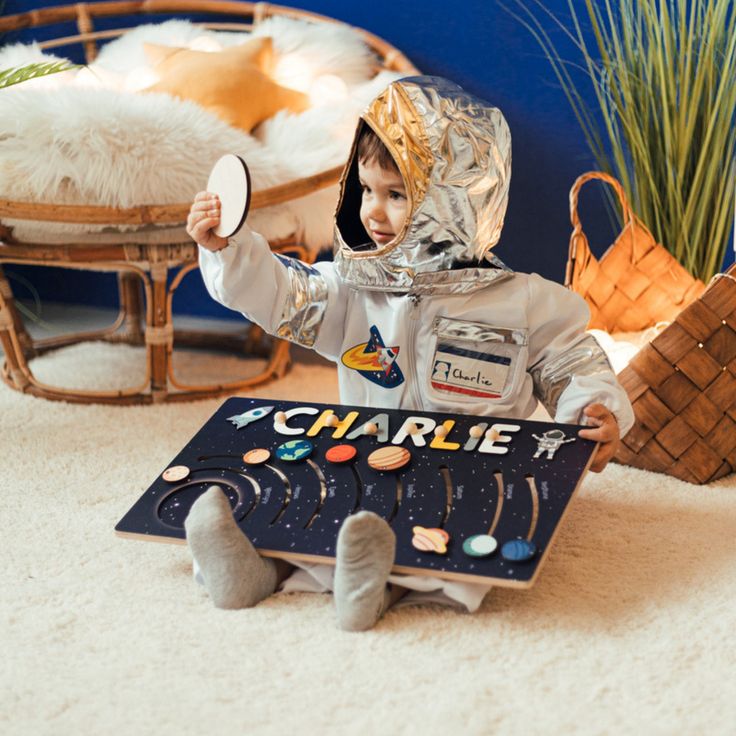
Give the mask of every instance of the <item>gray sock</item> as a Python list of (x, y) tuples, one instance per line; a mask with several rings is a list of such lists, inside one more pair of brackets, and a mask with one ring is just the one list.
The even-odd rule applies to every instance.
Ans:
[(216, 607), (227, 609), (245, 608), (253, 606), (274, 592), (277, 586), (277, 575), (275, 563), (271, 559), (262, 558), (235, 522), (228, 498), (219, 486), (212, 486), (195, 501), (184, 523), (188, 545), (200, 569), (205, 586)]
[(336, 565), (334, 583), (334, 597), (339, 627), (344, 630), (359, 631), (371, 628), (380, 618), (388, 607), (389, 597), (387, 579), (394, 561), (396, 540), (393, 532), (386, 521), (372, 512), (362, 511), (347, 518), (340, 528), (337, 540)]

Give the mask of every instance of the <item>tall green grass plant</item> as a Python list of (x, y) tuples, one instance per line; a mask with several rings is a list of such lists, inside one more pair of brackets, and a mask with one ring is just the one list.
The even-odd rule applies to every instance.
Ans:
[(65, 60), (50, 62), (38, 62), (4, 70), (0, 70), (0, 90), (7, 87), (37, 78), (44, 77), (53, 74), (78, 68), (78, 65), (73, 64)]
[[(568, 0), (570, 24), (563, 23), (539, 1), (513, 0), (517, 10), (508, 9), (532, 34), (545, 53), (578, 120), (599, 168), (620, 180), (634, 209), (655, 236), (692, 274), (707, 282), (722, 266), (733, 222), (736, 140), (736, 10), (733, 0), (617, 0)], [(547, 28), (550, 21), (566, 35), (580, 54), (580, 59), (563, 59)], [(581, 67), (593, 88), (592, 98), (573, 77)]]

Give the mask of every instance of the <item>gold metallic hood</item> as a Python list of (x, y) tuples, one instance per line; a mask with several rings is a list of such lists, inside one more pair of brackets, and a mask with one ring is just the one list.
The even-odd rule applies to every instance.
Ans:
[[(348, 162), (342, 176), (335, 220), (334, 250), (335, 264), (344, 281), (354, 286), (385, 291), (409, 291), (418, 273), (448, 270), (454, 264), (483, 258), (499, 239), (506, 210), (511, 169), (511, 141), (508, 126), (500, 110), (465, 92), (458, 85), (439, 77), (409, 77), (393, 82), (373, 100), (361, 117)], [(357, 172), (357, 142), (364, 124), (370, 126), (391, 153), (405, 183), (408, 198), (407, 219), (403, 229), (392, 242), (384, 246), (373, 245), (359, 220), (360, 190)]]

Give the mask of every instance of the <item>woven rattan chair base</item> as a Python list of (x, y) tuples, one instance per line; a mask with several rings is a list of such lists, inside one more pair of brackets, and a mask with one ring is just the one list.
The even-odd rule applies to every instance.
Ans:
[[(103, 248), (76, 248), (52, 246), (16, 245), (12, 248), (0, 247), (0, 342), (6, 357), (0, 376), (11, 388), (43, 398), (81, 403), (135, 404), (197, 399), (229, 394), (283, 376), (290, 366), (289, 343), (266, 337), (254, 324), (244, 328), (243, 336), (203, 330), (174, 330), (172, 307), (174, 293), (185, 276), (197, 267), (197, 246), (192, 242), (180, 245), (110, 246)], [(117, 320), (108, 328), (89, 332), (69, 334), (35, 341), (27, 331), (17, 308), (10, 285), (2, 269), (2, 264), (42, 265), (117, 273), (120, 310)], [(125, 389), (105, 391), (50, 386), (35, 377), (30, 363), (34, 358), (54, 350), (87, 341), (100, 341), (145, 346), (145, 377), (138, 385)], [(174, 375), (174, 346), (229, 351), (267, 361), (265, 367), (256, 374), (240, 380), (203, 385), (188, 384)], [(288, 252), (309, 261), (309, 254), (294, 242), (283, 242), (272, 247), (275, 252)]]

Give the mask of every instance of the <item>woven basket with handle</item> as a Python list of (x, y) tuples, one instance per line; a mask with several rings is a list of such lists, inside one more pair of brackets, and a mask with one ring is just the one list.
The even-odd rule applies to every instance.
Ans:
[[(591, 172), (578, 177), (569, 195), (572, 227), (566, 284), (587, 299), (592, 315), (589, 327), (611, 331), (639, 331), (663, 323), (669, 323), (635, 355), (618, 376), (632, 403), (637, 421), (624, 438), (615, 459), (623, 464), (667, 474), (701, 485), (736, 471), (736, 265), (713, 279), (707, 288), (683, 269), (634, 215), (618, 182), (606, 174)], [(598, 178), (614, 186), (622, 206), (626, 226), (605, 255), (598, 261), (591, 253), (577, 213), (578, 194), (583, 182)]]
[[(570, 193), (570, 211), (573, 230), (570, 241), (566, 280), (567, 285), (586, 299), (591, 311), (589, 327), (614, 332), (640, 331), (663, 321), (668, 322), (703, 292), (704, 284), (690, 275), (662, 245), (658, 244), (648, 229), (633, 213), (620, 183), (614, 178), (602, 172), (586, 172), (575, 181)], [(625, 226), (617, 238), (600, 259), (596, 258), (591, 251), (578, 214), (578, 198), (580, 190), (585, 183), (596, 179), (606, 182), (613, 187), (620, 201)]]

